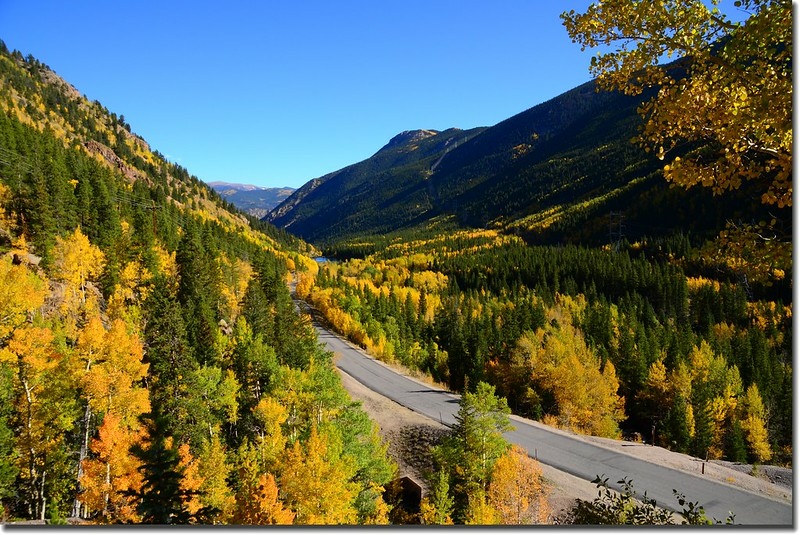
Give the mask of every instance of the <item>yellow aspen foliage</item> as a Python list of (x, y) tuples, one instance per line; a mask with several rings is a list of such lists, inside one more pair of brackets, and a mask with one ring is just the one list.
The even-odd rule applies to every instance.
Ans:
[(751, 453), (756, 459), (759, 462), (769, 461), (772, 457), (766, 425), (766, 411), (757, 386), (754, 384), (747, 388), (740, 402), (741, 406), (742, 416), (740, 422), (745, 435), (745, 440)]
[(314, 276), (310, 273), (302, 272), (298, 274), (298, 279), (296, 287), (296, 293), (299, 299), (306, 299), (310, 294), (315, 282)]
[(543, 524), (548, 521), (550, 514), (547, 498), (547, 493), (543, 479), (541, 465), (535, 460), (530, 458), (526, 451), (518, 446), (514, 445), (497, 460), (492, 471), (490, 483), (487, 494), (488, 502), (498, 514), (499, 523), (512, 525), (531, 524)]
[(668, 381), (666, 367), (663, 362), (663, 357), (649, 365), (648, 376), (643, 390), (640, 394), (640, 397), (651, 401), (654, 407), (668, 407), (672, 399), (671, 385)]
[[(150, 410), (150, 403), (147, 389), (140, 384), (147, 374), (148, 364), (143, 362), (143, 353), (142, 344), (136, 335), (128, 332), (125, 323), (115, 319), (109, 331), (104, 330), (98, 318), (92, 318), (81, 331), (78, 338), (78, 351), (87, 361), (87, 369), (82, 382), (91, 410), (104, 413), (113, 412), (121, 417), (125, 425), (134, 427), (140, 415)], [(96, 363), (90, 367), (88, 360), (90, 354)]]
[(82, 465), (83, 471), (80, 483), (83, 491), (79, 497), (90, 511), (100, 512), (101, 517), (107, 522), (122, 523), (135, 523), (140, 521), (140, 517), (136, 511), (136, 500), (126, 493), (141, 491), (142, 477), (138, 470), (139, 460), (128, 451), (132, 445), (141, 441), (143, 437), (143, 430), (140, 426), (133, 428), (126, 426), (118, 415), (109, 412), (105, 417), (98, 431), (98, 437), (92, 440), (90, 449), (94, 456), (83, 461)]
[(692, 391), (692, 376), (687, 365), (681, 361), (669, 374), (669, 382), (675, 394), (679, 394), (682, 397), (687, 400), (691, 399)]
[(373, 500), (372, 512), (364, 518), (361, 523), (364, 525), (387, 525), (391, 524), (389, 517), (391, 509), (390, 507), (383, 498), (384, 487), (377, 485), (374, 483), (370, 483), (368, 490), (369, 490)]
[(469, 500), (469, 505), (467, 515), (465, 522), (466, 525), (496, 525), (500, 523), (500, 515), (498, 512), (488, 500), (485, 493), (479, 491), (475, 496), (471, 496)]
[[(591, 58), (590, 72), (597, 77), (598, 87), (636, 96), (649, 87), (656, 90), (655, 96), (641, 106), (639, 112), (645, 121), (636, 142), (665, 162), (663, 173), (666, 180), (686, 188), (698, 185), (710, 189), (716, 195), (741, 188), (746, 181), (750, 183), (763, 204), (786, 208), (793, 206), (793, 114), (792, 1), (748, 0), (733, 2), (738, 16), (747, 15), (746, 21), (735, 23), (722, 12), (720, 0), (709, 3), (696, 0), (670, 0), (658, 2), (606, 0), (590, 4), (585, 13), (565, 12), (561, 16), (570, 37), (584, 48), (604, 47), (604, 51)], [(755, 224), (729, 224), (702, 253), (716, 262), (726, 263), (749, 279), (771, 284), (771, 279), (781, 279), (791, 267), (792, 236), (775, 221)], [(660, 68), (659, 63), (677, 55), (681, 66), (672, 69)]]
[(43, 305), (47, 292), (45, 282), (23, 265), (13, 265), (11, 258), (7, 256), (0, 258), (0, 342), (8, 338), (15, 329), (23, 324), (31, 314)]
[(217, 511), (212, 519), (216, 523), (226, 523), (231, 517), (235, 504), (234, 495), (227, 483), (230, 468), (227, 462), (225, 448), (219, 438), (219, 434), (215, 434), (210, 441), (205, 442), (198, 457), (198, 474), (203, 482), (200, 488), (202, 502), (205, 506), (210, 507)]
[(431, 500), (427, 496), (422, 499), (420, 506), (420, 519), (422, 524), (429, 525), (453, 525), (453, 521), (449, 514), (440, 519), (438, 518), (436, 509)]
[(6, 347), (0, 350), (0, 363), (7, 363), (13, 371), (12, 385), (18, 424), (14, 439), (16, 449), (20, 454), (17, 458), (20, 482), (20, 491), (35, 508), (34, 515), (44, 518), (46, 503), (40, 509), (36, 496), (41, 496), (45, 491), (46, 478), (52, 455), (62, 447), (67, 431), (73, 430), (78, 411), (74, 393), (77, 386), (74, 382), (78, 376), (77, 361), (57, 350), (51, 329), (39, 327), (23, 327), (15, 330)]
[(723, 356), (715, 353), (706, 341), (702, 341), (700, 345), (693, 348), (689, 356), (689, 375), (691, 379), (691, 391), (695, 393), (693, 400), (694, 410), (708, 411), (710, 418), (710, 428), (705, 431), (710, 434), (711, 440), (708, 452), (709, 456), (717, 458), (723, 456), (724, 446), (723, 442), (727, 422), (737, 417), (737, 409), (738, 399), (743, 392), (743, 387), (738, 368), (734, 365), (728, 366)]
[(119, 273), (119, 279), (108, 301), (106, 312), (111, 319), (122, 319), (133, 325), (138, 324), (137, 317), (138, 308), (150, 292), (146, 284), (153, 276), (139, 260), (132, 260), (124, 265)]
[(9, 213), (10, 210), (12, 197), (10, 188), (0, 182), (0, 229), (3, 229), (9, 232), (13, 230), (14, 226), (14, 219), (13, 214)]
[(78, 334), (76, 348), (81, 359), (86, 362), (85, 368), (88, 373), (91, 367), (100, 357), (104, 349), (105, 329), (102, 322), (98, 316), (93, 316), (84, 326)]
[[(745, 179), (762, 183), (762, 203), (792, 206), (792, 3), (755, 0), (735, 3), (749, 18), (743, 23), (734, 23), (719, 9), (719, 2), (706, 3), (697, 1), (633, 2), (621, 0), (608, 0), (591, 4), (583, 15), (572, 11), (561, 14), (568, 34), (584, 48), (603, 46), (607, 49), (592, 58), (590, 70), (604, 89), (617, 89), (629, 94), (639, 94), (647, 87), (658, 87), (658, 94), (639, 110), (647, 121), (638, 141), (663, 159), (678, 145), (701, 141), (709, 143), (713, 150), (691, 153), (685, 158), (674, 157), (664, 169), (666, 179), (687, 187), (698, 184), (711, 188), (716, 193), (739, 188)], [(679, 74), (657, 67), (664, 56), (688, 58)]]
[(177, 285), (178, 275), (178, 269), (176, 259), (176, 251), (170, 252), (162, 245), (158, 243), (153, 246), (153, 250), (155, 254), (158, 269), (165, 277), (169, 281), (174, 281), (174, 284)]
[(295, 518), (295, 513), (285, 507), (279, 499), (279, 491), (274, 476), (268, 472), (260, 475), (256, 486), (249, 490), (243, 502), (236, 505), (238, 513), (235, 519), (236, 524), (253, 525), (291, 525)]
[(101, 250), (90, 243), (88, 237), (81, 232), (80, 228), (76, 228), (73, 234), (65, 238), (57, 237), (53, 253), (54, 258), (53, 275), (56, 279), (66, 282), (69, 290), (78, 297), (83, 305), (86, 301), (86, 286), (89, 281), (95, 279), (101, 274), (105, 264), (105, 257)]
[(87, 294), (87, 286), (90, 281), (97, 280), (103, 270), (105, 263), (105, 257), (101, 250), (90, 243), (88, 237), (81, 232), (79, 227), (74, 232), (66, 238), (56, 237), (56, 241), (53, 251), (53, 266), (52, 275), (56, 280), (64, 283), (64, 296), (60, 308), (64, 320), (66, 333), (70, 336), (76, 335), (78, 317), (82, 313), (90, 315), (99, 313), (99, 304), (93, 294)]
[(263, 464), (268, 467), (273, 466), (285, 448), (286, 439), (281, 428), (288, 418), (288, 411), (282, 404), (272, 397), (264, 396), (253, 410), (254, 417), (259, 426), (260, 442), (258, 446)]
[(536, 333), (528, 333), (522, 336), (516, 350), (523, 353), (517, 358), (527, 361), (527, 368), (532, 370), (532, 379), (539, 389), (551, 392), (556, 402), (558, 414), (553, 414), (560, 425), (580, 433), (617, 438), (620, 433), (617, 423), (624, 419), (624, 399), (617, 394), (619, 383), (613, 366), (609, 360), (601, 371), (599, 359), (585, 342), (582, 333), (570, 323), (567, 323), (563, 308), (561, 312), (554, 311), (561, 319), (558, 328), (548, 323), (544, 329), (538, 329)]
[(298, 441), (287, 451), (280, 480), (286, 503), (297, 515), (295, 520), (296, 524), (315, 525), (351, 525), (357, 522), (357, 512), (353, 504), (356, 493), (355, 485), (349, 481), (353, 475), (354, 464), (339, 455), (340, 445), (336, 444), (337, 438), (330, 433), (321, 433), (315, 425), (305, 445)]
[(200, 491), (205, 479), (200, 474), (200, 468), (198, 460), (192, 455), (188, 444), (181, 444), (178, 449), (180, 464), (184, 472), (180, 487), (185, 496), (190, 496), (188, 503), (184, 504), (190, 515), (195, 515), (204, 507), (200, 495)]
[(241, 311), (241, 304), (244, 298), (248, 284), (253, 275), (253, 269), (250, 263), (237, 258), (231, 261), (228, 257), (223, 254), (219, 257), (219, 261), (221, 269), (222, 279), (221, 295), (222, 299), (221, 306), (221, 314), (229, 323), (234, 324)]

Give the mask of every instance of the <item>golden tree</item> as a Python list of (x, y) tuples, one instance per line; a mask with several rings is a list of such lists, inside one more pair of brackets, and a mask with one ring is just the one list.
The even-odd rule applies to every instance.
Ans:
[(244, 480), (241, 491), (237, 496), (234, 519), (235, 524), (254, 525), (281, 525), (292, 524), (296, 513), (285, 508), (279, 497), (279, 491), (274, 476), (268, 472), (258, 475), (256, 480)]
[(468, 509), (465, 521), (465, 525), (495, 525), (500, 523), (500, 517), (499, 513), (489, 501), (485, 492), (479, 492), (474, 495), (470, 496)]
[(15, 329), (25, 323), (32, 312), (40, 308), (44, 302), (47, 292), (47, 288), (44, 282), (36, 275), (23, 265), (13, 265), (11, 258), (7, 256), (0, 259), (0, 344), (13, 333)]
[(601, 367), (600, 359), (586, 343), (580, 330), (570, 323), (568, 318), (561, 318), (565, 321), (557, 327), (549, 324), (533, 333), (525, 333), (517, 344), (518, 358), (526, 360), (528, 369), (532, 370), (531, 381), (539, 392), (551, 392), (556, 406), (555, 414), (545, 416), (545, 422), (557, 424), (585, 434), (617, 438), (620, 433), (617, 423), (624, 419), (624, 398), (618, 395), (619, 384), (613, 364), (609, 360)]
[(83, 313), (95, 313), (99, 311), (99, 304), (96, 299), (87, 296), (88, 283), (98, 278), (103, 271), (105, 264), (105, 256), (99, 248), (91, 244), (87, 236), (82, 233), (79, 227), (74, 232), (66, 238), (57, 237), (53, 253), (53, 264), (52, 274), (55, 279), (65, 283), (65, 293), (61, 308), (68, 334), (73, 335), (77, 329), (78, 317)]
[[(565, 12), (562, 17), (569, 36), (584, 49), (602, 46), (612, 49), (592, 57), (590, 69), (601, 88), (622, 90), (625, 94), (638, 95), (647, 87), (658, 87), (658, 94), (640, 109), (646, 121), (638, 142), (662, 158), (688, 143), (701, 142), (708, 148), (691, 153), (685, 158), (673, 158), (663, 170), (667, 180), (687, 187), (698, 184), (712, 188), (716, 193), (739, 188), (745, 179), (763, 183), (762, 202), (783, 207), (792, 205), (792, 22), (791, 3), (785, 0), (737, 0), (735, 7), (751, 15), (744, 23), (735, 22), (719, 11), (720, 0), (710, 0), (711, 7), (699, 0), (668, 0), (657, 2), (638, 0), (606, 0), (589, 5), (585, 13)], [(666, 69), (659, 66), (660, 60), (673, 57), (683, 58), (680, 68)]]
[[(745, 22), (734, 22), (719, 10), (720, 0), (682, 0), (647, 1), (641, 0), (607, 0), (590, 4), (585, 13), (565, 12), (561, 16), (569, 36), (584, 48), (605, 47), (591, 61), (590, 72), (597, 77), (598, 88), (619, 90), (630, 95), (638, 95), (646, 88), (657, 88), (657, 94), (639, 108), (645, 122), (637, 143), (667, 162), (662, 171), (668, 181), (687, 188), (700, 184), (717, 194), (740, 188), (745, 181), (751, 183), (764, 204), (781, 208), (792, 207), (792, 144), (792, 3), (786, 0), (735, 0), (737, 11), (749, 15)], [(792, 263), (791, 233), (782, 229), (781, 217), (750, 224), (729, 222), (727, 229), (703, 253), (709, 261), (728, 266), (738, 275), (768, 284), (782, 278)], [(658, 62), (677, 56), (682, 60), (671, 68), (662, 68)]]
[(541, 466), (538, 462), (530, 458), (525, 450), (515, 445), (496, 461), (492, 474), (492, 477), (487, 496), (488, 502), (498, 514), (500, 524), (542, 524), (547, 522), (550, 513), (547, 501), (547, 493), (543, 481)]
[(29, 506), (34, 518), (45, 519), (50, 496), (48, 484), (59, 475), (53, 475), (57, 468), (54, 464), (66, 446), (67, 433), (72, 430), (78, 416), (77, 389), (75, 378), (79, 375), (75, 360), (70, 358), (68, 354), (58, 349), (52, 331), (46, 328), (26, 326), (15, 330), (6, 347), (0, 349), (0, 365), (8, 365), (13, 372), (13, 382), (14, 408), (19, 422), (14, 441), (19, 455), (16, 460), (19, 467), (20, 499)]
[(298, 440), (287, 452), (281, 476), (281, 486), (286, 498), (286, 503), (297, 513), (296, 524), (316, 524), (356, 524), (357, 512), (353, 504), (356, 493), (355, 486), (349, 481), (353, 475), (353, 463), (340, 455), (341, 446), (332, 432), (320, 432), (314, 425), (304, 447)]
[(745, 392), (740, 401), (743, 414), (741, 424), (745, 434), (745, 439), (748, 445), (751, 455), (759, 462), (769, 461), (772, 457), (772, 452), (770, 446), (765, 422), (766, 418), (766, 410), (757, 387), (754, 383)]

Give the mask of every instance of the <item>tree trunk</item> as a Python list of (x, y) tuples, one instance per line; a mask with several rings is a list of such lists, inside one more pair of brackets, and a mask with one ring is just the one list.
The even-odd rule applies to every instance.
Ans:
[(83, 475), (83, 462), (88, 455), (89, 430), (91, 417), (91, 410), (87, 401), (83, 422), (84, 430), (83, 439), (80, 450), (77, 474), (78, 490), (79, 491), (75, 498), (73, 503), (72, 514), (73, 517), (81, 517), (82, 503), (79, 498), (81, 487), (81, 483), (80, 482)]
[(40, 499), (41, 507), (40, 520), (44, 521), (46, 517), (46, 508), (47, 502), (45, 490), (46, 474), (46, 470), (44, 470), (42, 474), (40, 489)]

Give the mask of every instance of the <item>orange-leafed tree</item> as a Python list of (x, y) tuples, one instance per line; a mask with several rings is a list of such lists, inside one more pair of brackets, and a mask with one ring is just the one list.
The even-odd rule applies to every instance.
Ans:
[(269, 473), (262, 473), (253, 478), (244, 479), (240, 492), (237, 496), (235, 512), (233, 520), (235, 524), (250, 525), (281, 525), (292, 524), (296, 514), (285, 507), (279, 498), (279, 491), (274, 476)]
[(91, 447), (93, 457), (85, 459), (82, 464), (83, 472), (80, 480), (83, 490), (79, 498), (89, 510), (97, 512), (104, 521), (118, 523), (136, 523), (142, 519), (136, 510), (136, 503), (131, 496), (131, 492), (141, 491), (142, 477), (138, 470), (139, 460), (130, 453), (130, 447), (141, 440), (143, 434), (140, 428), (132, 429), (123, 422), (121, 417), (114, 413), (107, 413), (98, 431), (98, 437), (92, 440)]
[(547, 500), (547, 491), (543, 480), (541, 467), (538, 462), (530, 458), (525, 450), (515, 445), (497, 460), (494, 466), (489, 487), (487, 494), (488, 502), (498, 513), (500, 523), (517, 525), (522, 524), (542, 524), (547, 522), (550, 512)]
[[(137, 336), (128, 332), (124, 322), (118, 319), (113, 322), (110, 331), (105, 329), (99, 317), (93, 315), (79, 332), (76, 347), (78, 355), (83, 362), (84, 370), (81, 383), (86, 402), (83, 421), (83, 443), (81, 448), (78, 476), (80, 485), (98, 487), (99, 483), (91, 479), (102, 474), (96, 469), (93, 476), (84, 475), (85, 467), (92, 465), (84, 462), (88, 455), (92, 416), (96, 414), (113, 418), (115, 433), (138, 437), (141, 433), (141, 426), (138, 420), (139, 416), (151, 410), (147, 389), (140, 384), (146, 375), (148, 365), (144, 363), (142, 345)], [(105, 518), (110, 518), (107, 503), (109, 498), (105, 498), (101, 508), (96, 500), (91, 507), (94, 512), (100, 511)], [(120, 456), (105, 456), (106, 476), (117, 470), (111, 464), (117, 462)], [(74, 513), (80, 513), (81, 506), (78, 496), (74, 505)], [(105, 481), (104, 485), (110, 485), (111, 481)], [(99, 459), (103, 457), (94, 452)]]
[(197, 518), (204, 506), (201, 499), (200, 490), (204, 482), (204, 478), (200, 474), (200, 465), (198, 460), (192, 455), (189, 444), (182, 444), (178, 447), (179, 463), (183, 470), (183, 476), (180, 483), (180, 487), (183, 494), (185, 496), (184, 505), (190, 515)]

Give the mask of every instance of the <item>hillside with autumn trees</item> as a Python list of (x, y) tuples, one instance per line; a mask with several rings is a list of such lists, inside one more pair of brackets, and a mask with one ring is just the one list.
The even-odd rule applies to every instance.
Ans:
[(237, 210), (181, 166), (169, 162), (131, 131), (124, 118), (85, 98), (36, 59), (3, 48), (0, 52), (0, 315), (0, 492), (4, 519), (62, 521), (70, 516), (101, 523), (355, 524), (387, 522), (389, 508), (382, 495), (396, 470), (366, 413), (346, 395), (329, 355), (321, 349), (308, 319), (296, 314), (287, 284), (293, 272), (316, 273), (313, 246)]
[[(36, 59), (0, 46), (0, 498), (5, 519), (63, 522), (68, 518), (99, 524), (388, 524), (673, 523), (671, 514), (628, 501), (630, 483), (617, 502), (610, 491), (556, 519), (547, 508), (547, 485), (537, 461), (502, 438), (512, 413), (575, 433), (650, 442), (697, 458), (792, 466), (793, 450), (791, 10), (784, 1), (750, 0), (736, 2), (751, 18), (737, 24), (700, 2), (647, 3), (610, 0), (561, 16), (569, 36), (582, 47), (613, 44), (591, 62), (593, 81), (489, 128), (404, 131), (371, 158), (307, 183), (272, 213), (274, 225), (245, 214), (133, 132), (123, 117), (88, 99)], [(429, 452), (432, 465), (418, 510), (404, 510), (395, 485), (397, 470), (375, 425), (347, 393), (307, 314), (299, 314), (293, 296), (306, 301), (322, 321), (380, 360), (430, 378), (461, 394), (457, 423)], [(701, 511), (682, 503), (685, 523), (707, 523)]]

